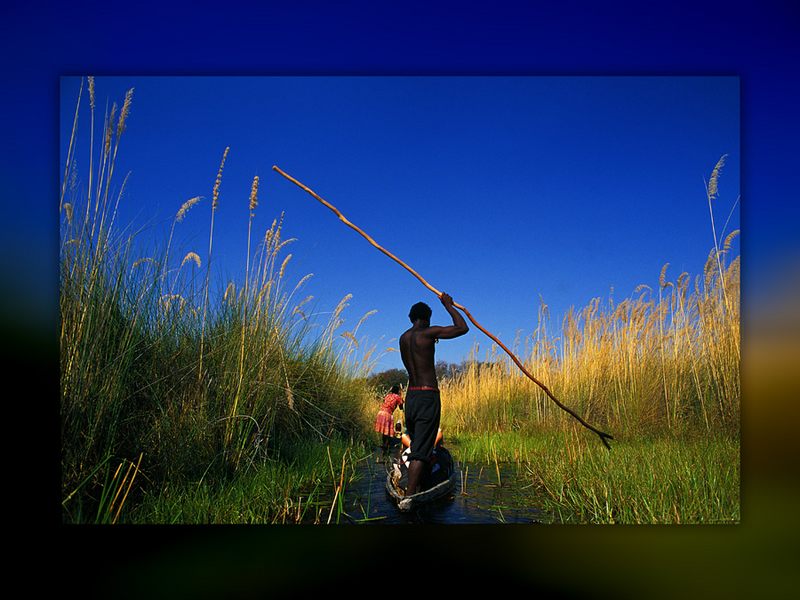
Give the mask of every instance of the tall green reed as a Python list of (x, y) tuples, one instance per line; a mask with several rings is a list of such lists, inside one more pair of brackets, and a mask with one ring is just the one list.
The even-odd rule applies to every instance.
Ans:
[[(208, 254), (202, 258), (195, 250), (174, 258), (174, 237), (202, 197), (195, 194), (180, 206), (170, 226), (166, 244), (143, 254), (142, 232), (119, 231), (114, 223), (124, 187), (113, 191), (115, 167), (133, 96), (129, 91), (115, 122), (116, 104), (106, 116), (96, 165), (89, 161), (89, 191), (65, 184), (60, 202), (62, 218), (60, 264), (61, 460), (65, 516), (89, 513), (79, 505), (103, 506), (111, 484), (97, 465), (137, 461), (137, 486), (130, 491), (128, 504), (144, 489), (155, 489), (169, 481), (222, 478), (258, 467), (301, 438), (326, 443), (336, 436), (364, 437), (367, 425), (360, 408), (368, 391), (356, 377), (369, 369), (370, 352), (349, 353), (350, 342), (341, 331), (348, 297), (339, 304), (320, 332), (315, 318), (304, 313), (313, 297), (298, 298), (310, 275), (291, 285), (286, 278), (290, 257), (284, 250), (293, 240), (283, 236), (283, 215), (273, 221), (251, 256), (250, 237), (254, 223), (256, 183), (249, 199), (242, 199), (241, 210), (250, 210), (245, 285), (230, 282), (224, 291), (212, 295), (213, 223), (209, 231)], [(75, 179), (77, 115), (66, 158), (65, 181)], [(219, 185), (227, 148), (212, 193), (212, 219), (219, 206)], [(93, 78), (90, 83), (92, 124), (95, 107)], [(229, 199), (224, 208), (234, 211), (236, 202)]]

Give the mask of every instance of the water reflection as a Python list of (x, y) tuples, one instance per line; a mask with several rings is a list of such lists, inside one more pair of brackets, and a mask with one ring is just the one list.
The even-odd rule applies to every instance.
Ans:
[(453, 494), (409, 513), (401, 513), (385, 490), (386, 466), (381, 462), (376, 463), (374, 456), (364, 460), (359, 464), (358, 479), (350, 483), (345, 493), (344, 510), (340, 523), (366, 524), (473, 524), (524, 523), (531, 524), (552, 522), (552, 516), (542, 510), (530, 482), (514, 463), (483, 464), (459, 462), (455, 455), (458, 476)]

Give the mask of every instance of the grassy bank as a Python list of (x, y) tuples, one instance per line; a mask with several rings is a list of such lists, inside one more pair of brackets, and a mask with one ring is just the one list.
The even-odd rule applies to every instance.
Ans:
[[(114, 168), (133, 98), (131, 89), (118, 109), (114, 103), (96, 137), (94, 83), (88, 79), (75, 114), (88, 113), (90, 160), (84, 172), (77, 173), (75, 129), (68, 145), (61, 199), (60, 311), (62, 507), (65, 522), (123, 522), (136, 512), (136, 520), (213, 519), (274, 519), (283, 488), (287, 500), (316, 479), (320, 452), (346, 438), (356, 445), (366, 438), (369, 424), (360, 405), (369, 401), (369, 390), (355, 378), (367, 365), (353, 360), (347, 344), (356, 331), (341, 332), (348, 296), (342, 300), (326, 323), (314, 323), (302, 311), (312, 298), (302, 294), (308, 276), (291, 285), (285, 273), (290, 259), (281, 216), (257, 234), (258, 176), (253, 181), (249, 198), (227, 199), (222, 192), (222, 180), (229, 149), (224, 149), (216, 179), (209, 175), (210, 201), (198, 195), (178, 204), (166, 241), (147, 244), (115, 222), (125, 185)], [(213, 270), (214, 216), (220, 209), (249, 211), (244, 281), (220, 283)], [(201, 209), (211, 214), (207, 245), (174, 257), (175, 244), (185, 223)], [(259, 486), (268, 489), (247, 515), (237, 515), (238, 502)], [(231, 505), (208, 510), (222, 500)], [(298, 444), (317, 444), (297, 452)], [(133, 511), (142, 501), (148, 507)]]
[(515, 432), (487, 435), (459, 434), (454, 441), (458, 444), (459, 460), (486, 463), (513, 462), (538, 491), (544, 507), (559, 521), (567, 523), (640, 524), (734, 523), (740, 520), (740, 462), (738, 437), (723, 435), (682, 435), (678, 437), (664, 435), (617, 441), (611, 453), (591, 438), (573, 430), (560, 432)]
[(546, 303), (542, 302), (533, 334), (513, 345), (528, 370), (549, 387), (554, 395), (593, 425), (616, 436), (609, 453), (590, 432), (559, 408), (495, 346), (482, 357), (473, 354), (465, 370), (440, 382), (443, 401), (442, 426), (446, 436), (459, 441), (463, 460), (514, 461), (526, 468), (554, 512), (560, 513), (565, 521), (609, 523), (714, 523), (739, 521), (740, 338), (740, 260), (732, 251), (738, 232), (718, 231), (714, 218), (717, 182), (725, 161), (723, 156), (708, 177), (707, 198), (714, 243), (701, 274), (680, 273), (675, 279), (669, 278), (669, 263), (662, 268), (656, 289), (643, 284), (621, 301), (595, 299), (581, 310), (572, 310), (553, 328)]
[(185, 524), (315, 524), (341, 523), (345, 518), (341, 500), (355, 477), (359, 462), (371, 456), (368, 449), (352, 440), (333, 439), (326, 445), (314, 442), (298, 444), (284, 449), (281, 456), (264, 462), (254, 469), (244, 470), (227, 481), (214, 480), (168, 486), (146, 493), (139, 504), (130, 512), (129, 521), (134, 523)]

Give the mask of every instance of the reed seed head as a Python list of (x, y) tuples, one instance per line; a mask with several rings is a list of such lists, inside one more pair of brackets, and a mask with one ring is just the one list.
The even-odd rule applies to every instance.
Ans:
[[(312, 276), (313, 278), (313, 273), (308, 273), (295, 285), (294, 290), (295, 291), (299, 290)], [(302, 303), (304, 303), (312, 298), (312, 296), (310, 296)]]
[(106, 128), (104, 144), (104, 150), (107, 155), (110, 151), (111, 142), (113, 134), (113, 122), (115, 118), (117, 107), (116, 103), (112, 104), (112, 108), (106, 124)]
[(190, 251), (184, 258), (181, 264), (181, 267), (189, 261), (193, 261), (199, 269), (201, 266), (201, 260), (199, 256), (194, 252)]
[(716, 251), (713, 247), (709, 253), (707, 260), (704, 266), (704, 278), (705, 288), (709, 289), (715, 272), (714, 267), (716, 263)]
[(729, 278), (732, 276), (738, 277), (740, 270), (740, 262), (741, 257), (737, 256), (731, 263), (726, 272), (726, 277)]
[(236, 291), (235, 285), (234, 282), (229, 282), (223, 297), (223, 301), (228, 300), (229, 296), (233, 299), (235, 295)]
[(366, 320), (373, 315), (378, 313), (377, 309), (372, 309), (364, 314), (359, 320), (356, 326), (357, 330), (361, 325)]
[(93, 76), (88, 76), (88, 85), (90, 106), (93, 111), (95, 108), (95, 81)]
[(274, 219), (272, 224), (270, 228), (265, 232), (264, 241), (264, 248), (268, 248), (275, 233), (275, 228), (278, 220)]
[(125, 128), (125, 123), (130, 112), (130, 108), (132, 101), (132, 97), (134, 89), (135, 88), (131, 88), (126, 94), (121, 111), (117, 127), (117, 137), (119, 138), (123, 132)]
[(251, 212), (251, 216), (253, 216), (253, 213), (258, 204), (257, 199), (258, 188), (259, 182), (259, 177), (255, 176), (252, 184), (249, 203), (249, 208)]
[(177, 222), (181, 222), (184, 218), (186, 214), (193, 206), (199, 202), (203, 198), (200, 196), (196, 196), (188, 200), (182, 205), (177, 213), (175, 218)]
[(150, 257), (146, 257), (139, 259), (133, 263), (132, 268), (134, 269), (146, 263), (150, 263), (154, 262), (152, 258)]
[(659, 278), (659, 284), (661, 288), (665, 288), (667, 286), (666, 277), (666, 272), (670, 263), (668, 262), (663, 265)]
[(218, 206), (219, 192), (219, 187), (220, 189), (222, 175), (226, 159), (229, 151), (229, 147), (226, 147), (224, 151), (223, 155), (218, 172), (213, 189), (212, 198), (212, 210), (216, 210)]
[(292, 257), (291, 253), (286, 256), (281, 265), (278, 278), (282, 279), (284, 275), (286, 267)]
[(302, 313), (301, 309), (303, 306), (313, 299), (313, 295), (309, 295), (296, 305), (293, 309), (292, 314)]
[(339, 316), (347, 306), (353, 295), (349, 293), (344, 296), (335, 309), (333, 315), (333, 320), (337, 319)]
[(712, 173), (708, 185), (708, 191), (707, 191), (709, 200), (713, 199), (717, 196), (718, 192), (718, 177), (728, 155), (724, 154), (719, 160), (712, 171)]
[(182, 309), (186, 303), (186, 300), (179, 294), (166, 294), (161, 297), (162, 306), (164, 306), (165, 310), (169, 310), (174, 302), (177, 301), (179, 302), (179, 308)]
[(727, 253), (731, 248), (732, 241), (740, 234), (740, 230), (737, 229), (730, 233), (725, 239), (722, 252)]

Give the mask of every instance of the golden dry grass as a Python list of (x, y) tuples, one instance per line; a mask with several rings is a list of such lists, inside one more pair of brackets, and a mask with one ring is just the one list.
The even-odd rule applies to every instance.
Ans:
[[(697, 277), (691, 290), (689, 273), (681, 273), (674, 282), (668, 279), (668, 262), (661, 271), (656, 295), (647, 285), (638, 286), (632, 295), (616, 305), (612, 299), (604, 303), (597, 297), (581, 311), (570, 310), (555, 337), (547, 321), (548, 312), (543, 302), (535, 332), (526, 341), (525, 366), (549, 386), (556, 396), (591, 422), (614, 433), (695, 428), (738, 431), (740, 407), (739, 353), (740, 337), (740, 257), (725, 263), (731, 246), (727, 242), (719, 253), (712, 249), (703, 277)], [(525, 427), (564, 427), (572, 421), (494, 347), (483, 356), (474, 355), (464, 373), (441, 382), (443, 402), (443, 424), (453, 431), (503, 431)]]

